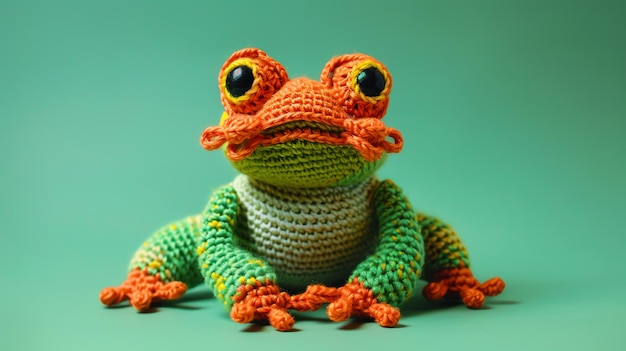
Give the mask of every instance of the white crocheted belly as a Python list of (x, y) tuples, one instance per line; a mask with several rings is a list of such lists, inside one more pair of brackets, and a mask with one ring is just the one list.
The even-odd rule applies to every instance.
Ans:
[(257, 182), (241, 174), (234, 180), (233, 185), (237, 193), (241, 210), (239, 215), (236, 233), (240, 245), (262, 258), (276, 270), (279, 285), (289, 289), (301, 289), (312, 283), (334, 284), (340, 283), (347, 278), (359, 262), (363, 260), (374, 246), (376, 224), (374, 220), (372, 204), (372, 194), (379, 182), (375, 177), (356, 185), (318, 189), (285, 189)]

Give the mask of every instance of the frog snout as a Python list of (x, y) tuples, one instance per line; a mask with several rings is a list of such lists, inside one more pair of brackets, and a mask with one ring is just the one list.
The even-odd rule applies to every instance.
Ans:
[(317, 81), (306, 78), (297, 78), (289, 81), (267, 101), (258, 115), (260, 119), (266, 121), (267, 125), (275, 126), (275, 125), (298, 121), (314, 122), (337, 126), (342, 124), (341, 121), (347, 117), (343, 107), (341, 106), (332, 90)]

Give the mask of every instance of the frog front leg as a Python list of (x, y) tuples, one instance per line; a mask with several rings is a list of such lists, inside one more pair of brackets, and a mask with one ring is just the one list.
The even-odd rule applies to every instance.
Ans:
[(437, 300), (445, 297), (460, 298), (467, 307), (475, 309), (481, 307), (486, 296), (494, 296), (500, 294), (505, 288), (505, 282), (499, 277), (492, 278), (482, 283), (475, 278), (470, 268), (470, 263), (467, 251), (456, 232), (453, 228), (438, 219), (419, 213), (417, 217), (425, 243), (426, 253), (425, 269), (423, 278), (429, 282), (423, 289), (423, 295), (430, 300)]
[(239, 209), (236, 192), (232, 186), (226, 186), (215, 192), (203, 214), (202, 233), (197, 250), (201, 273), (207, 285), (211, 288), (218, 299), (222, 301), (234, 321), (241, 323), (246, 323), (256, 320), (266, 320), (279, 331), (286, 331), (291, 329), (294, 323), (294, 319), (287, 311), (291, 297), (285, 292), (281, 292), (276, 282), (276, 274), (271, 267), (248, 251), (236, 246), (235, 232), (237, 216)]
[[(393, 183), (387, 180), (380, 183), (373, 196), (374, 209), (378, 224), (378, 239), (375, 251), (357, 266), (351, 275), (347, 284), (337, 289), (313, 285), (302, 295), (294, 296), (292, 304), (301, 308), (309, 301), (312, 309), (319, 307), (321, 302), (330, 302), (327, 308), (328, 317), (334, 321), (342, 321), (354, 316), (372, 318), (382, 326), (389, 327), (395, 326), (400, 318), (399, 306), (412, 296), (413, 290), (419, 278), (424, 260), (424, 246), (414, 211), (402, 191)], [(320, 296), (321, 291), (325, 296)]]
[(103, 304), (110, 306), (129, 300), (130, 304), (139, 311), (145, 311), (156, 301), (177, 299), (183, 295), (187, 289), (200, 283), (202, 279), (197, 265), (196, 242), (200, 233), (200, 216), (192, 216), (185, 219), (171, 223), (159, 229), (136, 251), (129, 265), (129, 273), (127, 278), (120, 286), (103, 288), (100, 293), (100, 299)]

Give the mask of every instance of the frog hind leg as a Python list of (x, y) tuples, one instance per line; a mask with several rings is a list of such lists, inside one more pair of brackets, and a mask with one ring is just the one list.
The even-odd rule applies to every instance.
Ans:
[(424, 241), (426, 254), (423, 278), (428, 282), (421, 293), (429, 300), (437, 300), (445, 297), (460, 298), (467, 307), (475, 309), (479, 308), (483, 305), (485, 296), (494, 296), (500, 294), (505, 289), (505, 282), (497, 276), (482, 283), (475, 278), (470, 268), (470, 263), (467, 251), (455, 230), (440, 220), (420, 213), (417, 216), (417, 220), (420, 225)]
[(200, 216), (192, 216), (165, 226), (154, 233), (136, 252), (130, 262), (128, 277), (120, 286), (103, 288), (100, 293), (100, 299), (103, 304), (110, 306), (129, 300), (130, 304), (139, 311), (144, 311), (150, 308), (153, 302), (164, 300), (173, 300), (180, 297), (190, 288), (202, 282), (202, 278), (197, 262), (196, 241), (200, 233), (201, 220)]

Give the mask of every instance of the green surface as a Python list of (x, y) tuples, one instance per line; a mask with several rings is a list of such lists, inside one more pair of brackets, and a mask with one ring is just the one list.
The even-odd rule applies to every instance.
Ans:
[[(624, 243), (626, 120), (626, 26), (624, 1), (396, 1), (345, 3), (337, 1), (288, 2), (132, 1), (5, 1), (0, 2), (0, 148), (2, 152), (0, 180), (2, 296), (0, 350), (30, 350), (287, 349), (310, 350), (349, 349), (623, 350), (626, 339), (623, 260)], [(132, 253), (151, 232), (166, 223), (201, 211), (212, 190), (233, 179), (235, 172), (220, 152), (205, 152), (198, 143), (201, 130), (218, 122), (221, 112), (216, 79), (219, 68), (233, 50), (248, 46), (259, 46), (285, 65), (291, 75), (316, 77), (330, 56), (362, 50), (384, 62), (394, 76), (394, 89), (386, 123), (403, 132), (406, 143), (403, 153), (391, 156), (378, 175), (399, 183), (417, 208), (442, 217), (458, 229), (468, 247), (478, 278), (501, 275), (509, 285), (501, 296), (489, 299), (484, 310), (427, 303), (417, 297), (406, 307), (400, 328), (384, 329), (372, 323), (329, 323), (322, 313), (298, 315), (295, 333), (279, 333), (267, 327), (232, 324), (218, 300), (208, 298), (205, 288), (194, 289), (182, 303), (158, 307), (158, 313), (138, 314), (130, 308), (104, 309), (97, 300), (100, 288), (121, 282)]]

